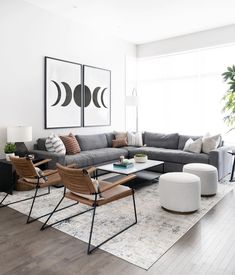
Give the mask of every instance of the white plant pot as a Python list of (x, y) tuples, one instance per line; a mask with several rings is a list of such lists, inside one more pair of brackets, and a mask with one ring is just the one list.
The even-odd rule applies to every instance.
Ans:
[(148, 160), (148, 156), (147, 155), (142, 157), (134, 156), (134, 158), (135, 162), (144, 163)]
[(10, 161), (10, 157), (16, 156), (15, 155), (15, 153), (6, 153), (5, 156), (7, 161)]

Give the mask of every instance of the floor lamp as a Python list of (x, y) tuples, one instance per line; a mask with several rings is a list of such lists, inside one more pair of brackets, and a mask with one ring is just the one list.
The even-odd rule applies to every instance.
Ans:
[(131, 106), (135, 107), (136, 117), (135, 127), (135, 131), (138, 132), (138, 101), (137, 90), (134, 88), (132, 92), (132, 95), (128, 96), (126, 96), (126, 106)]
[(16, 155), (22, 157), (28, 154), (28, 150), (24, 142), (27, 142), (32, 141), (32, 127), (30, 126), (17, 126), (13, 127), (8, 127), (7, 130), (7, 142), (10, 142), (15, 143), (16, 147)]

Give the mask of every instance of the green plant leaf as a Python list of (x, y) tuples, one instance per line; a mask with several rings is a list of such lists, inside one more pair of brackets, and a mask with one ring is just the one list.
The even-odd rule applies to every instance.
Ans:
[(12, 143), (6, 143), (5, 147), (4, 148), (4, 152), (8, 154), (9, 153), (14, 153), (16, 150), (16, 145)]

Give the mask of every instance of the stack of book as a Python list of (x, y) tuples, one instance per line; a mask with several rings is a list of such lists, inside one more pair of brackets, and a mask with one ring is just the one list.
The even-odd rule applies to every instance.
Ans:
[(113, 164), (113, 166), (121, 168), (130, 168), (134, 166), (135, 165), (131, 162), (117, 162)]

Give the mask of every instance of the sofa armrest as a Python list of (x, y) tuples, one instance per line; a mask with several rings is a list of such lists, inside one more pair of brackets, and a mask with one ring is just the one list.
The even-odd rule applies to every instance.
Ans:
[(57, 169), (56, 164), (57, 163), (61, 163), (59, 164), (65, 165), (65, 155), (57, 153), (51, 152), (40, 150), (31, 150), (30, 153), (34, 154), (36, 158), (43, 159), (51, 159), (50, 163), (49, 161), (48, 164), (48, 169)]
[(232, 149), (231, 148), (230, 146), (223, 146), (211, 151), (209, 154), (209, 164), (210, 164), (214, 166), (218, 169), (218, 176), (219, 180), (220, 180), (226, 176), (230, 173), (231, 173), (232, 165), (232, 155), (227, 152)]

